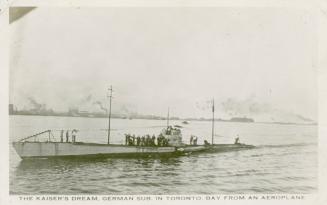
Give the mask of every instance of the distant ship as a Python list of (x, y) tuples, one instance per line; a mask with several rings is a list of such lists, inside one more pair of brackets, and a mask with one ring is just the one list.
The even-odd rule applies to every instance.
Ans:
[[(169, 125), (169, 112), (168, 110), (167, 127), (163, 129), (157, 138), (160, 137), (166, 140), (166, 144), (139, 144), (126, 145), (120, 144), (110, 144), (110, 127), (111, 105), (112, 89), (110, 89), (110, 100), (109, 115), (108, 142), (107, 144), (93, 143), (88, 143), (75, 141), (75, 136), (71, 142), (63, 142), (62, 137), (60, 142), (51, 140), (52, 131), (49, 130), (24, 138), (17, 142), (12, 142), (13, 146), (17, 153), (22, 159), (35, 158), (65, 158), (88, 157), (138, 157), (161, 156), (175, 156), (200, 152), (215, 152), (235, 150), (248, 149), (254, 148), (256, 146), (239, 143), (237, 139), (234, 144), (214, 144), (213, 140), (214, 132), (214, 110), (213, 108), (212, 131), (212, 141), (210, 145), (206, 140), (202, 146), (197, 144), (197, 137), (194, 137), (196, 140), (190, 141), (190, 144), (186, 144), (182, 142), (182, 135), (180, 127), (174, 127)], [(45, 142), (36, 141), (37, 137), (44, 134), (48, 134), (48, 140)]]
[(250, 118), (242, 117), (234, 117), (232, 118), (228, 121), (235, 122), (254, 122), (254, 120)]

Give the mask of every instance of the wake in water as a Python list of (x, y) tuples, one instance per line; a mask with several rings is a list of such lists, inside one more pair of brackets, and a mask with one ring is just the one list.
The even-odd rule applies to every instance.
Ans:
[(315, 143), (293, 143), (289, 144), (277, 144), (265, 145), (261, 145), (255, 147), (257, 148), (280, 148), (295, 147), (310, 146), (316, 146), (319, 144)]

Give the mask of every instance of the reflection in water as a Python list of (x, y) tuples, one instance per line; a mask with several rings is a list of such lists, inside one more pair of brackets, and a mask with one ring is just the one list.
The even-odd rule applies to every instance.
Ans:
[(176, 167), (182, 162), (179, 158), (181, 157), (161, 157), (159, 158), (79, 158), (71, 159), (67, 158), (67, 159), (63, 158), (49, 159), (46, 158), (42, 159), (29, 159), (21, 160), (16, 168), (17, 168), (17, 172), (31, 171), (36, 170), (38, 171), (43, 170), (47, 170), (66, 169), (64, 170), (90, 166), (95, 166), (104, 165), (113, 167), (119, 165), (119, 167), (122, 163), (127, 164), (133, 164), (136, 166), (141, 166), (144, 168), (148, 168), (152, 167), (156, 164), (160, 164), (164, 166), (171, 166)]
[(43, 158), (45, 159), (27, 159), (20, 161), (19, 165), (17, 167), (17, 171), (26, 171), (41, 170), (48, 169), (52, 170), (55, 169), (59, 169), (62, 167), (70, 168), (79, 167), (83, 165), (92, 163), (93, 164), (102, 163), (108, 161), (105, 159), (81, 159), (77, 160), (61, 159), (49, 159)]
[[(160, 182), (163, 178), (174, 176), (176, 179), (181, 172), (177, 171), (183, 161), (179, 158), (152, 158), (142, 159), (138, 158), (134, 159), (130, 158), (118, 159), (120, 158), (106, 159), (89, 159), (30, 159), (20, 161), (14, 173), (15, 177), (11, 186), (14, 186), (16, 191), (11, 194), (21, 194), (20, 190), (23, 189), (25, 193), (34, 193), (34, 189), (42, 185), (43, 189), (46, 193), (57, 194), (70, 194), (78, 192), (83, 193), (117, 193), (128, 186), (131, 193), (141, 193), (145, 187), (153, 186), (160, 187), (160, 183), (165, 184)], [(49, 185), (44, 189), (45, 183)], [(33, 189), (26, 189), (26, 188), (33, 187)], [(25, 182), (21, 184), (18, 182)]]

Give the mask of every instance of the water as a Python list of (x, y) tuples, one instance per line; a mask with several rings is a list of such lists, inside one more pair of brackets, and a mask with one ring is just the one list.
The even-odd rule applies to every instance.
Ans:
[[(238, 133), (242, 143), (257, 145), (256, 149), (218, 153), (206, 153), (170, 158), (122, 159), (108, 159), (52, 160), (43, 159), (22, 161), (10, 144), (10, 194), (17, 194), (155, 194), (203, 194), (290, 193), (317, 193), (317, 174), (318, 170), (317, 153), (317, 126), (246, 123), (217, 122), (215, 126), (216, 134), (215, 143), (233, 143), (234, 139)], [(22, 137), (34, 134), (47, 129), (58, 130), (54, 132), (54, 136), (58, 138), (60, 129), (79, 129), (77, 140), (81, 141), (106, 143), (107, 139), (104, 128), (107, 124), (107, 119), (67, 117), (17, 116), (10, 116), (10, 141), (14, 141)], [(112, 132), (111, 143), (124, 143), (124, 133), (147, 134), (158, 134), (164, 127), (167, 122), (158, 120), (144, 120), (112, 119)], [(173, 121), (170, 123), (185, 126), (182, 130), (184, 143), (188, 143), (190, 134), (196, 134), (199, 138), (198, 143), (203, 143), (204, 139), (211, 141), (211, 122), (192, 122), (188, 125), (182, 125), (181, 121)]]

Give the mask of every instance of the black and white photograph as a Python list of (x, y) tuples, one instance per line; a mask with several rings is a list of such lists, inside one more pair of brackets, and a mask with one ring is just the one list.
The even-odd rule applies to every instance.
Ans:
[(302, 8), (252, 7), (70, 7), (9, 7), (9, 100), (7, 104), (9, 115), (9, 196), (28, 195), (90, 195), (95, 196), (136, 195), (176, 195), (263, 194), (318, 194), (318, 144), (319, 138), (317, 24), (311, 12)]

